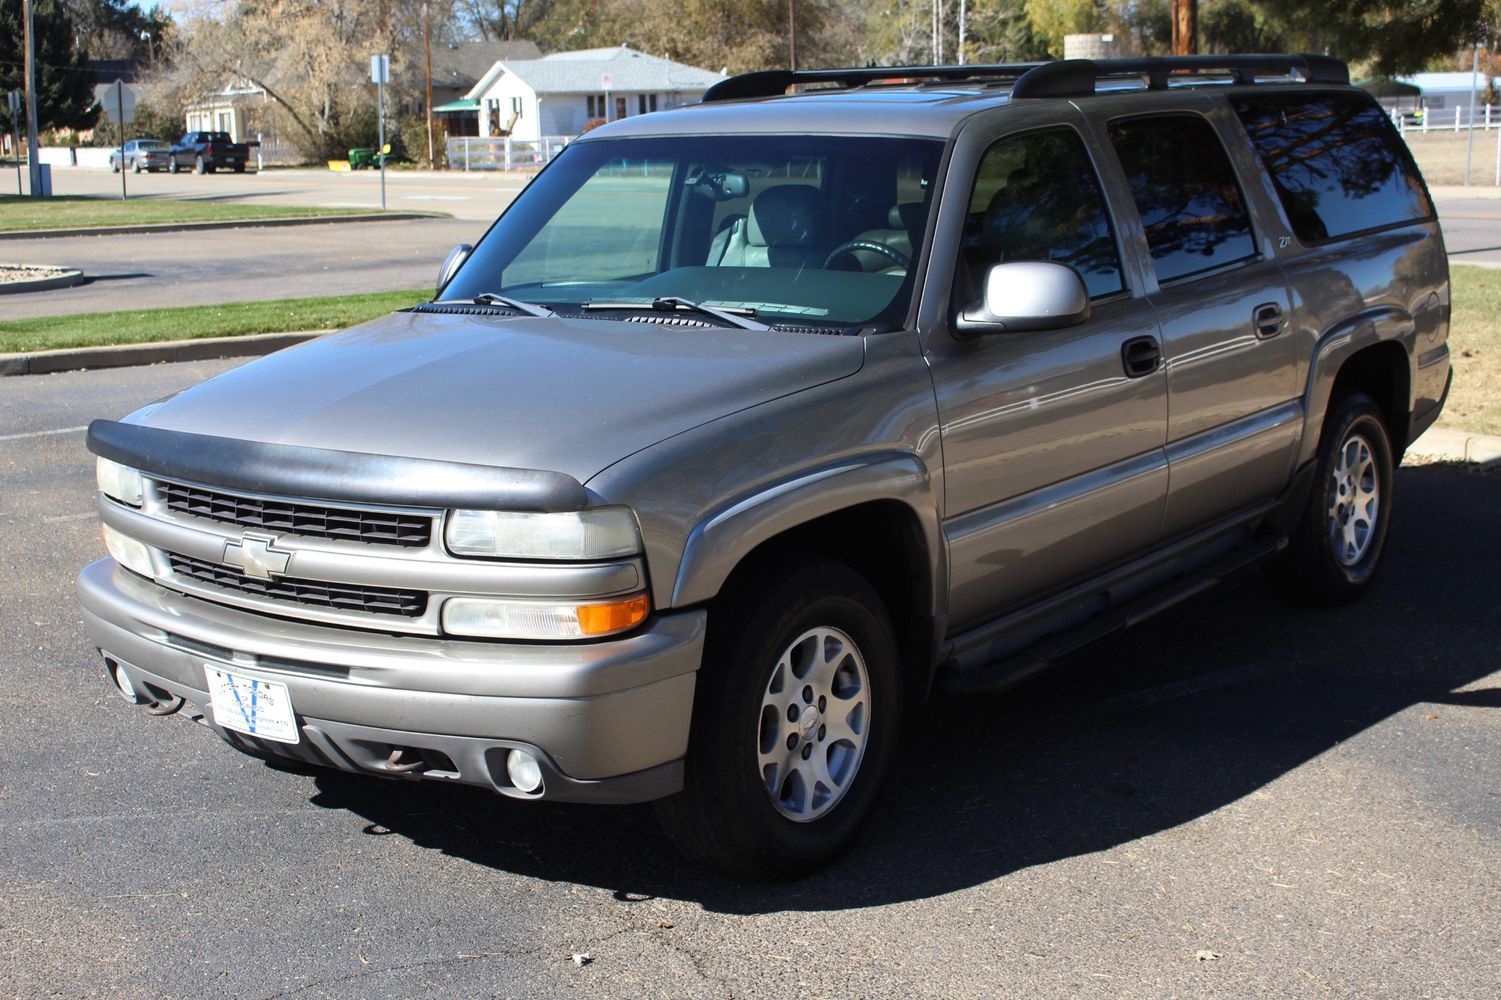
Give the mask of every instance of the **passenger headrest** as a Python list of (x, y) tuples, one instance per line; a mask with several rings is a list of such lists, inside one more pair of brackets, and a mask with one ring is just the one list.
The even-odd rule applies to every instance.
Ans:
[(888, 214), (888, 225), (894, 229), (914, 230), (920, 227), (924, 220), (924, 205), (918, 201), (894, 205)]
[(763, 190), (752, 202), (748, 215), (747, 242), (754, 246), (790, 246), (805, 247), (815, 245), (821, 230), (822, 195), (818, 189), (805, 185), (783, 185)]

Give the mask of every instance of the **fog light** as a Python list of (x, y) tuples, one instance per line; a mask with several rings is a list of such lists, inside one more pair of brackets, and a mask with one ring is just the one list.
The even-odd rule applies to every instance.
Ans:
[(135, 689), (128, 676), (118, 662), (107, 658), (106, 663), (110, 676), (119, 694), (126, 700), (132, 704), (139, 704), (142, 699)]
[(521, 750), (512, 750), (508, 753), (506, 765), (507, 773), (512, 783), (518, 790), (529, 794), (538, 791), (543, 783), (541, 768), (537, 760), (530, 754)]

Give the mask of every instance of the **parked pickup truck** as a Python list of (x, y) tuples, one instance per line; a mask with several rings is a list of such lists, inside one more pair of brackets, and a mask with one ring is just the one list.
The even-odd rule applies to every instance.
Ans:
[(574, 142), (523, 191), (478, 244), (449, 255), (433, 301), (250, 363), (89, 431), (107, 551), (78, 580), (84, 619), (114, 690), (158, 716), (181, 709), (241, 751), (396, 779), (471, 783), (519, 801), (657, 802), (665, 835), (692, 856), (752, 877), (793, 877), (836, 855), (868, 816), (900, 740), (934, 759), (964, 754), (965, 734), (901, 728), (931, 691), (995, 691), (1256, 563), (1290, 597), (1323, 605), (1354, 600), (1373, 583), (1384, 548), (1402, 451), (1437, 418), (1449, 389), (1450, 278), (1433, 202), (1394, 124), (1337, 60), (1316, 56), (1211, 56), (927, 68), (773, 71), (723, 80), (695, 107), (608, 123)]
[(219, 168), (226, 168), (238, 173), (244, 172), (249, 162), (250, 153), (247, 144), (233, 142), (228, 133), (200, 131), (188, 133), (170, 148), (168, 170), (173, 173), (189, 168), (200, 174), (210, 173)]

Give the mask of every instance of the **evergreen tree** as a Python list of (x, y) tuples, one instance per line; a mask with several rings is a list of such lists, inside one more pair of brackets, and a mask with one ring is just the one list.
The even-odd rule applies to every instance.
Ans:
[[(77, 51), (73, 26), (59, 0), (34, 0), (33, 11), (35, 58), (36, 102), (39, 130), (58, 128), (82, 129), (93, 125), (97, 114), (94, 110), (93, 79), (84, 69), (82, 52)], [(0, 39), (8, 40), (0, 51), (0, 90), (24, 90), (23, 0), (0, 0)]]

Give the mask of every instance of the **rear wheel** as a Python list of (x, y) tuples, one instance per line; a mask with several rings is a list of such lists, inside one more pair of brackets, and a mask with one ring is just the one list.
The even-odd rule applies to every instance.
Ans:
[(200, 155), (195, 157), (194, 169), (196, 173), (201, 175), (207, 172), (208, 168), (205, 160), (203, 156)]
[(1389, 435), (1380, 410), (1369, 396), (1354, 393), (1337, 401), (1330, 410), (1320, 442), (1314, 486), (1305, 513), (1285, 552), (1270, 567), (1273, 580), (1284, 594), (1300, 601), (1326, 605), (1342, 604), (1359, 597), (1375, 578), (1390, 520), (1394, 484), (1393, 453)]
[(766, 565), (742, 576), (715, 606), (699, 681), (683, 792), (657, 804), (658, 817), (667, 836), (688, 856), (736, 874), (768, 880), (798, 877), (833, 858), (849, 844), (873, 806), (898, 733), (900, 709), (896, 644), (886, 611), (869, 582), (844, 564), (819, 557)]
[(138, 174), (142, 172), (142, 165), (139, 159), (135, 159), (132, 164), (132, 173)]
[(113, 173), (117, 173), (121, 172), (121, 167), (119, 162), (113, 158), (110, 159), (110, 168)]

